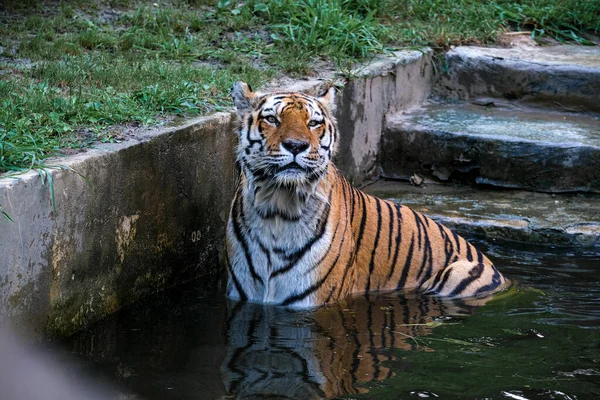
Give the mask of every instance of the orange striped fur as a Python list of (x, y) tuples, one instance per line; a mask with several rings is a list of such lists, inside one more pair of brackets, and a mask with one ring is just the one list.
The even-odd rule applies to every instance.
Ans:
[(370, 196), (352, 187), (331, 162), (339, 136), (333, 116), (334, 102), (334, 88), (318, 98), (299, 93), (278, 93), (260, 94), (252, 92), (248, 85), (238, 81), (232, 91), (240, 122), (238, 156), (242, 177), (232, 205), (227, 231), (227, 264), (229, 275), (227, 294), (231, 298), (296, 307), (310, 307), (338, 301), (352, 293), (385, 290), (416, 288), (427, 293), (449, 297), (466, 297), (487, 294), (503, 287), (507, 282), (487, 257), (460, 236), (429, 218), (406, 207)]

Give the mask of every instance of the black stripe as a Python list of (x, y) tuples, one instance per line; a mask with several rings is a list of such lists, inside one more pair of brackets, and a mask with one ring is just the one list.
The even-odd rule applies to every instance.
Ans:
[[(431, 275), (432, 263), (432, 251), (429, 233), (425, 224), (421, 218), (419, 214), (413, 211), (418, 224), (422, 227), (424, 234), (424, 246), (423, 257), (422, 262), (417, 275), (417, 280), (419, 278), (421, 283), (425, 282)], [(425, 271), (425, 266), (427, 266), (427, 272), (424, 274), (422, 279), (420, 279), (424, 271)], [(423, 216), (423, 220), (427, 221), (427, 217)]]
[(444, 275), (442, 280), (440, 283), (437, 288), (432, 287), (431, 289), (426, 292), (428, 293), (432, 293), (439, 292), (447, 282), (452, 269), (451, 267), (444, 269)]
[(351, 208), (350, 220), (352, 224), (354, 220), (354, 215), (355, 209), (354, 211), (356, 200), (355, 202), (356, 194), (356, 193), (347, 180), (344, 178), (345, 185), (347, 186), (347, 189), (350, 195), (352, 210)]
[(354, 188), (355, 195), (356, 193), (359, 197), (362, 203), (362, 215), (360, 224), (359, 231), (357, 238), (356, 250), (357, 254), (361, 250), (360, 245), (362, 241), (366, 224), (367, 217), (366, 206), (365, 196), (362, 192), (355, 189)]
[(391, 206), (389, 202), (385, 202), (386, 205), (388, 210), (389, 216), (389, 224), (388, 245), (388, 261), (390, 258), (391, 254), (392, 240), (394, 224), (393, 211)]
[[(225, 330), (226, 332), (230, 332), (231, 327), (234, 322), (233, 321), (237, 316), (241, 309), (245, 308), (245, 306), (242, 302), (239, 302), (235, 303), (234, 308), (227, 314), (229, 314), (225, 323)], [(225, 344), (229, 344), (228, 337), (225, 337)]]
[(322, 285), (327, 279), (333, 270), (336, 266), (340, 256), (341, 252), (336, 256), (336, 258), (327, 272), (319, 281), (312, 285), (301, 293), (292, 295), (285, 299), (281, 304), (282, 306), (286, 306), (304, 299), (319, 289)]
[(467, 251), (467, 256), (466, 256), (468, 261), (472, 262), (473, 261), (473, 257), (471, 248), (472, 246), (468, 243), (466, 243)]
[[(357, 253), (358, 252), (354, 251), (349, 254), (348, 262), (345, 268), (341, 283), (340, 282), (338, 297), (341, 296), (342, 292), (344, 288), (344, 284), (351, 266), (353, 265)], [(345, 189), (343, 192), (346, 215), (348, 215), (348, 194), (353, 195), (352, 189), (348, 182), (340, 175), (343, 183), (347, 191)], [(352, 234), (351, 229), (352, 231), (352, 220), (347, 220), (345, 229), (345, 231), (350, 223), (350, 234)]]
[(251, 113), (248, 117), (247, 122), (247, 129), (246, 134), (249, 145), (251, 147), (256, 143), (262, 144), (261, 143), (263, 142), (260, 140), (254, 140), (250, 138), (250, 134), (253, 122), (253, 117)]
[(453, 250), (453, 246), (447, 234), (447, 228), (446, 228), (440, 224), (434, 221), (434, 222), (437, 226), (440, 232), (440, 235), (444, 241), (444, 248), (445, 260), (443, 264), (442, 263), (443, 267), (447, 266), (451, 256), (452, 256)]
[(282, 109), (280, 113), (281, 114), (285, 113), (288, 108), (289, 110), (289, 108), (294, 106), (295, 102), (289, 102), (285, 104)]
[(379, 240), (380, 236), (381, 226), (382, 221), (381, 204), (381, 200), (377, 198), (374, 198), (376, 203), (376, 209), (378, 218), (377, 223), (376, 234), (374, 242), (373, 249), (371, 255), (371, 260), (369, 266), (369, 273), (367, 278), (367, 282), (365, 287), (365, 291), (368, 292), (370, 289), (371, 281), (371, 277), (374, 270), (375, 264), (375, 258)]
[(242, 199), (242, 194), (239, 192), (234, 203), (234, 214), (232, 220), (234, 231), (234, 235), (236, 239), (242, 246), (243, 251), (251, 274), (255, 282), (258, 280), (264, 287), (264, 283), (262, 279), (257, 273), (252, 262), (249, 249), (244, 237), (243, 237), (240, 225), (239, 226), (240, 220), (244, 219)]
[(331, 290), (329, 294), (324, 303), (327, 304), (331, 299), (333, 295), (333, 294), (337, 288), (337, 286), (335, 285), (333, 285)]
[(464, 291), (471, 283), (480, 278), (484, 270), (484, 264), (479, 263), (469, 271), (469, 276), (461, 281), (448, 296), (452, 297), (456, 296)]
[[(341, 249), (343, 245), (345, 236), (341, 237), (340, 249), (334, 261), (324, 277), (300, 294), (292, 295), (285, 299), (281, 304), (285, 306), (298, 301), (302, 300), (320, 288), (320, 287), (326, 280), (330, 274), (336, 266), (339, 259), (341, 255)], [(333, 192), (333, 186), (327, 199), (329, 200), (327, 204), (329, 211), (330, 208), (332, 192)], [(317, 265), (320, 264), (323, 259), (327, 254), (329, 249)], [(332, 238), (329, 248), (330, 250), (334, 240)], [(329, 212), (328, 210), (325, 220), (329, 219), (328, 218)], [(338, 220), (338, 226), (339, 224), (339, 218)], [(337, 225), (336, 230), (337, 232)]]
[(427, 238), (426, 247), (426, 260), (424, 260), (425, 265), (426, 263), (427, 268), (422, 278), (421, 279), (420, 283), (422, 283), (426, 281), (432, 276), (433, 270), (433, 251), (429, 237)]
[(396, 236), (396, 245), (390, 271), (387, 277), (387, 280), (391, 279), (395, 271), (397, 260), (399, 253), (402, 235), (402, 218), (401, 207), (397, 203), (395, 206), (397, 212), (398, 226), (398, 232)]
[[(231, 358), (227, 364), (227, 368), (236, 373), (240, 375), (240, 379), (234, 381), (228, 389), (232, 392), (235, 392), (240, 383), (245, 381), (247, 377), (246, 369), (236, 366), (238, 358), (242, 357), (245, 352), (253, 346), (254, 342), (250, 340), (245, 346), (237, 348)], [(249, 323), (248, 329), (245, 337), (249, 339), (254, 337), (258, 322), (258, 319), (252, 319)]]
[(397, 288), (400, 289), (404, 287), (406, 282), (409, 270), (409, 267), (412, 260), (413, 255), (415, 238), (414, 235), (414, 231), (411, 237), (411, 240), (408, 253), (405, 262), (400, 278), (398, 282)]
[(256, 379), (252, 381), (246, 381), (245, 383), (251, 387), (265, 380), (270, 376), (269, 372), (265, 371), (255, 367), (254, 369), (253, 367), (253, 371), (257, 371), (261, 373), (261, 375)]
[(228, 271), (236, 289), (238, 292), (241, 301), (247, 301), (248, 297), (244, 290), (243, 289), (236, 276), (231, 265), (227, 251), (225, 251), (226, 262)]
[(262, 98), (255, 109), (255, 110), (259, 110), (264, 105), (268, 98), (267, 96), (266, 96)]
[(479, 295), (483, 293), (491, 291), (497, 288), (501, 283), (500, 273), (498, 272), (496, 268), (492, 266), (493, 270), (494, 270), (494, 274), (492, 278), (492, 282), (489, 284), (481, 287), (473, 294), (475, 295)]
[(319, 108), (320, 114), (320, 116), (325, 116), (327, 115), (325, 111), (318, 102), (316, 103), (318, 110)]
[[(362, 202), (362, 210), (361, 225), (360, 223), (358, 238), (354, 253), (350, 258), (343, 275), (342, 284), (340, 287), (340, 295), (343, 288), (343, 283), (344, 283), (350, 268), (351, 264), (353, 264), (357, 257), (360, 250), (360, 244), (364, 232), (366, 219), (366, 207), (364, 199), (364, 195), (358, 190), (354, 188), (348, 184), (352, 194), (353, 202), (357, 195)], [(355, 212), (353, 207), (352, 214)]]
[[(301, 375), (302, 381), (310, 386), (317, 394), (321, 398), (326, 397), (324, 392), (323, 392), (319, 383), (314, 380), (315, 376), (309, 366), (308, 362), (305, 357), (298, 353), (295, 348), (289, 346), (277, 345), (273, 345), (274, 349), (279, 350), (271, 352), (275, 354), (280, 353), (290, 356), (298, 361), (302, 368)], [(268, 342), (273, 344), (282, 342), (276, 339), (282, 336), (276, 332), (272, 332), (273, 339)], [(283, 373), (278, 377), (285, 377)], [(309, 398), (313, 398), (315, 396), (308, 396)]]
[(440, 224), (436, 222), (435, 223), (438, 228), (440, 232), (440, 236), (441, 234), (442, 238), (445, 238), (446, 236), (446, 234), (444, 230), (444, 227)]
[[(323, 255), (318, 262), (313, 265), (309, 270), (305, 272), (305, 275), (310, 273), (320, 266), (324, 259), (328, 256), (330, 252), (338, 232), (338, 229), (340, 224), (340, 220), (338, 217), (336, 225), (327, 249), (323, 254)], [(342, 235), (341, 239), (340, 247), (338, 250), (338, 254), (340, 253), (344, 242), (344, 236)]]
[(375, 350), (375, 345), (373, 329), (373, 315), (372, 317), (373, 302), (370, 301), (367, 312), (367, 324), (369, 339), (369, 343), (370, 347), (368, 351), (372, 358), (372, 364), (371, 364), (374, 368), (373, 374), (373, 378), (375, 381), (379, 378), (380, 372), (379, 364), (376, 351)]
[[(309, 271), (307, 273), (313, 270), (321, 264), (321, 263), (330, 252), (338, 232), (338, 230), (340, 223), (340, 217), (337, 220), (336, 226), (327, 250), (317, 264)], [(343, 231), (341, 235), (341, 239), (338, 250), (338, 254), (336, 260), (338, 260), (343, 248), (345, 237), (344, 233), (346, 232), (348, 225), (348, 221), (346, 218), (345, 221)], [(337, 287), (334, 284), (328, 296), (325, 301), (325, 303), (328, 303)], [(343, 202), (346, 214), (347, 216), (347, 208), (348, 206), (345, 200), (346, 195), (342, 187)], [(340, 292), (341, 292), (343, 285), (343, 280), (340, 286)]]
[(447, 229), (441, 225), (437, 224), (439, 228), (440, 232), (441, 235), (444, 240), (444, 246), (445, 260), (443, 266), (444, 267), (448, 266), (450, 258), (454, 252), (454, 247), (447, 233)]
[(340, 297), (344, 288), (344, 284), (347, 277), (348, 272), (350, 271), (350, 268), (354, 263), (356, 259), (357, 253), (356, 251), (351, 253), (345, 268), (344, 272), (340, 286), (340, 290), (338, 294)]
[(431, 287), (427, 290), (429, 291), (433, 291), (433, 290), (440, 280), (445, 271), (446, 273), (447, 271), (447, 269), (442, 269), (438, 271), (434, 279), (434, 280), (430, 286)]
[[(420, 303), (423, 305), (422, 311), (421, 320), (422, 321), (426, 321), (427, 317), (429, 316), (430, 306), (430, 302), (428, 301), (424, 301)], [(430, 299), (425, 299), (428, 300)]]
[(323, 237), (326, 231), (327, 224), (331, 208), (331, 199), (333, 188), (332, 188), (329, 194), (328, 198), (328, 202), (325, 206), (325, 210), (324, 215), (321, 216), (319, 223), (317, 234), (310, 240), (299, 250), (295, 252), (290, 255), (286, 255), (286, 259), (290, 260), (287, 265), (273, 272), (270, 276), (273, 278), (279, 275), (287, 272), (293, 268), (300, 260), (304, 256), (306, 252), (310, 250), (315, 243)]
[(411, 210), (415, 219), (415, 223), (417, 227), (418, 243), (418, 249), (421, 249), (422, 241), (422, 237), (420, 220), (417, 213), (413, 210)]
[(452, 232), (452, 233), (456, 243), (456, 249), (457, 253), (461, 254), (461, 250), (460, 241), (461, 237), (457, 235), (457, 233), (453, 231)]
[(360, 354), (361, 344), (358, 338), (358, 330), (356, 327), (356, 319), (351, 325), (353, 329), (351, 334), (354, 341), (354, 351), (352, 355), (352, 359), (353, 361), (351, 365), (350, 372), (351, 377), (352, 381), (352, 386), (353, 390), (358, 380), (356, 374), (360, 365), (360, 360), (362, 360), (358, 357)]

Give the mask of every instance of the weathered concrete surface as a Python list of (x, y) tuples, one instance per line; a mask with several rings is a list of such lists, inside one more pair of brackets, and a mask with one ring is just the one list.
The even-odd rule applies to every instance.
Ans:
[(566, 107), (570, 109), (600, 111), (599, 95), (600, 91), (600, 46), (572, 46), (562, 45), (547, 47), (504, 48), (458, 47), (445, 54), (443, 70), (447, 71), (440, 78), (436, 86), (436, 93), (445, 97), (474, 100), (487, 96), (531, 102), (541, 102), (554, 107)]
[(443, 180), (463, 178), (477, 183), (547, 192), (581, 191), (586, 192), (600, 192), (600, 120), (599, 116), (520, 109), (513, 106), (484, 107), (463, 103), (442, 103), (428, 105), (415, 111), (397, 115), (391, 119), (384, 136), (381, 154), (381, 164), (384, 175), (397, 178), (407, 178), (416, 172)]
[(395, 181), (379, 181), (364, 190), (368, 193), (406, 205), (431, 217), (435, 220), (449, 227), (495, 239), (557, 246), (600, 247), (600, 195), (569, 194), (554, 195), (526, 191), (512, 190), (497, 191), (481, 189), (475, 190), (467, 186), (447, 185), (428, 183), (421, 187)]
[[(201, 285), (215, 285), (222, 270), (219, 260), (225, 225), (236, 179), (234, 148), (236, 141), (232, 113), (222, 113), (190, 121), (185, 126), (142, 133), (124, 143), (100, 146), (81, 155), (54, 161), (58, 165), (68, 165), (87, 178), (89, 184), (77, 174), (62, 170), (51, 170), (54, 182), (56, 213), (52, 207), (49, 186), (43, 186), (36, 171), (21, 175), (18, 179), (0, 179), (0, 203), (15, 222), (0, 220), (0, 322), (4, 319), (17, 321), (27, 328), (56, 335), (69, 334), (114, 311), (151, 293), (194, 279)], [(336, 160), (354, 181), (361, 181), (374, 167), (386, 113), (414, 105), (426, 98), (430, 89), (431, 65), (427, 53), (410, 51), (379, 61), (348, 83), (337, 100), (342, 144)], [(324, 81), (303, 81), (294, 86), (282, 89), (318, 92)]]
[(182, 127), (149, 134), (116, 146), (103, 146), (79, 156), (60, 161), (88, 179), (91, 186), (78, 175), (65, 171), (53, 171), (56, 211), (52, 209), (49, 187), (42, 185), (36, 173), (32, 172), (22, 175), (20, 180), (4, 179), (0, 181), (0, 196), (3, 206), (14, 222), (3, 222), (0, 232), (0, 310), (3, 317), (19, 317), (20, 321), (41, 331), (45, 326), (51, 334), (67, 334), (152, 292), (196, 278), (205, 278), (205, 284), (214, 284), (221, 241), (235, 179), (233, 126), (230, 113), (223, 113), (211, 117), (197, 119)]
[(394, 57), (384, 58), (361, 70), (357, 70), (358, 78), (350, 80), (343, 88), (336, 116), (341, 137), (338, 154), (334, 162), (354, 184), (360, 184), (364, 178), (375, 172), (377, 159), (380, 147), (381, 134), (386, 124), (386, 116), (421, 104), (430, 94), (433, 76), (433, 68), (431, 58), (431, 51), (408, 51), (396, 53)]

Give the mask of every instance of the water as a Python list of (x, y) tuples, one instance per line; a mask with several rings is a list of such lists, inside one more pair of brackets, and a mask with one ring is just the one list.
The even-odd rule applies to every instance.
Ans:
[(396, 399), (412, 398), (575, 399), (600, 398), (600, 251), (577, 252), (568, 250), (529, 249), (478, 243), (509, 278), (519, 281), (518, 286), (482, 305), (465, 302), (446, 302), (409, 293), (396, 292), (354, 297), (343, 304), (302, 312), (292, 312), (276, 307), (228, 303), (220, 292), (201, 296), (192, 288), (184, 288), (147, 299), (112, 316), (69, 339), (63, 346), (65, 353), (75, 355), (77, 368), (87, 369), (97, 381), (108, 382), (124, 394), (119, 398), (171, 399), (252, 398), (345, 398)]
[(409, 122), (416, 123), (426, 127), (453, 133), (500, 138), (507, 140), (528, 141), (562, 144), (568, 146), (580, 145), (595, 146), (600, 146), (600, 117), (570, 113), (541, 111), (540, 110), (519, 108), (516, 113), (515, 108), (505, 107), (501, 104), (487, 108), (471, 104), (442, 103), (425, 106), (426, 113), (421, 110), (407, 116)]

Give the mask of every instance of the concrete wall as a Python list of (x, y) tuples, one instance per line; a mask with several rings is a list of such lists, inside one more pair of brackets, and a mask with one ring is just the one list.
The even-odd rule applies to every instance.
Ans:
[[(122, 144), (101, 145), (80, 155), (59, 160), (55, 164), (70, 166), (87, 179), (66, 170), (52, 169), (56, 208), (54, 212), (48, 184), (43, 185), (36, 171), (21, 175), (18, 180), (11, 178), (0, 179), (0, 203), (13, 221), (0, 221), (0, 321), (9, 319), (22, 325), (25, 329), (53, 335), (67, 335), (148, 294), (194, 279), (202, 286), (215, 285), (222, 271), (219, 259), (229, 207), (236, 180), (234, 118), (232, 113), (220, 113), (212, 116), (195, 119), (180, 127), (144, 132)], [(345, 85), (339, 98), (337, 116), (342, 134), (337, 163), (354, 183), (360, 183), (375, 167), (386, 114), (418, 104), (430, 94), (432, 70), (428, 54), (411, 50), (377, 62), (362, 71)], [(320, 83), (308, 81), (301, 86), (308, 91), (316, 91)]]
[(5, 316), (15, 317), (41, 331), (45, 326), (53, 334), (67, 334), (149, 293), (195, 278), (202, 278), (207, 282), (215, 282), (220, 244), (216, 238), (222, 236), (235, 179), (233, 148), (235, 141), (231, 117), (228, 113), (195, 120), (185, 126), (151, 134), (113, 149), (104, 147), (64, 162), (86, 177), (90, 184), (74, 173), (63, 171), (53, 171), (56, 209), (54, 213), (48, 185), (43, 186), (36, 173), (28, 173), (19, 181), (1, 180), (0, 192), (3, 206), (14, 222), (3, 221), (0, 233), (0, 308)]
[(349, 81), (338, 95), (340, 99), (337, 115), (338, 126), (341, 136), (338, 155), (335, 160), (336, 165), (342, 170), (348, 179), (356, 185), (360, 185), (366, 177), (376, 173), (382, 133), (386, 124), (386, 116), (421, 104), (429, 97), (433, 80), (433, 70), (430, 51), (406, 51), (396, 54), (396, 58), (380, 59), (358, 72), (358, 77)]

